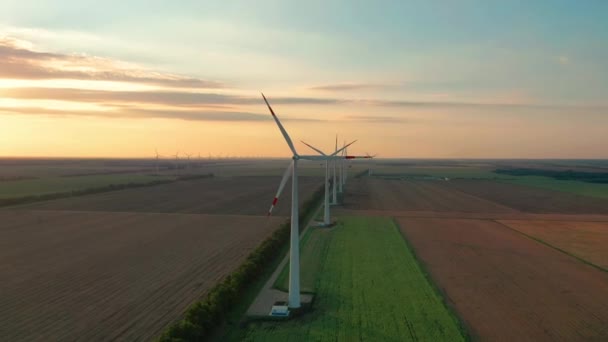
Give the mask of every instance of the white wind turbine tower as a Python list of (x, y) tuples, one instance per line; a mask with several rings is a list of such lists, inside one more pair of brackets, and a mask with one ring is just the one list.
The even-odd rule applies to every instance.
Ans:
[(291, 176), (292, 180), (291, 226), (290, 235), (290, 249), (289, 260), (290, 264), (288, 304), (288, 308), (298, 308), (301, 306), (300, 295), (299, 247), (299, 233), (298, 182), (297, 167), (300, 159), (311, 160), (326, 160), (327, 156), (315, 156), (299, 155), (296, 150), (291, 139), (270, 105), (264, 95), (262, 94), (264, 100), (270, 112), (292, 153), (292, 161), (285, 171), (276, 194), (267, 215), (271, 215), (273, 209), (277, 203), (284, 187)]
[(177, 154), (172, 155), (175, 159), (175, 165), (176, 173), (180, 172), (179, 171), (179, 152), (179, 151), (175, 153)]
[[(343, 192), (343, 186), (345, 182), (344, 175), (344, 169), (345, 161), (346, 160), (342, 159), (340, 160), (339, 171), (338, 190), (339, 194)], [(342, 156), (346, 156), (346, 142), (344, 142), (342, 152)]]
[(156, 174), (158, 177), (159, 173), (159, 159), (161, 156), (160, 154), (159, 156), (157, 149), (155, 149), (155, 153), (156, 167)]
[(342, 151), (343, 152), (346, 147), (356, 142), (356, 140), (346, 145), (341, 149), (336, 151), (330, 155), (325, 154), (325, 153), (318, 149), (303, 141), (301, 142), (317, 152), (322, 156), (325, 157), (325, 174), (324, 197), (324, 219), (323, 226), (330, 226), (331, 222), (330, 214), (329, 191), (329, 162), (331, 161), (336, 162), (336, 160), (344, 158), (344, 156), (337, 156), (338, 153)]
[[(332, 164), (333, 166), (333, 173), (332, 192), (332, 196), (333, 194), (332, 201), (331, 205), (337, 205), (337, 195), (336, 168), (337, 160), (334, 160)], [(335, 152), (333, 153), (338, 153), (337, 142), (338, 137), (336, 134), (335, 147)]]
[(185, 153), (187, 160), (185, 167), (185, 169), (187, 169), (191, 168), (190, 164), (191, 158), (191, 154), (187, 153)]

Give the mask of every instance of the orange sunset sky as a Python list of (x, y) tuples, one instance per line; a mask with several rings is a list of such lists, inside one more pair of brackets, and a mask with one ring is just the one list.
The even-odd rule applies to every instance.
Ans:
[(377, 153), (382, 157), (447, 158), (608, 158), (608, 22), (603, 16), (608, 10), (605, 2), (537, 2), (533, 4), (478, 1), (448, 2), (309, 2), (275, 1), (175, 2), (58, 1), (39, 4), (8, 0), (0, 6), (0, 156), (103, 157), (153, 157), (155, 149), (167, 156), (175, 152), (218, 156), (289, 156), (289, 151), (259, 94), (264, 92), (301, 152), (307, 152), (300, 139), (330, 151), (337, 133), (340, 141), (358, 139), (352, 153)]

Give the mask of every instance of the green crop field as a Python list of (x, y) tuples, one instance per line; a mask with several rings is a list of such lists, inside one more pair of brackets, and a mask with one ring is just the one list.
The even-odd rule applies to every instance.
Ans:
[(173, 177), (136, 174), (110, 174), (106, 175), (97, 175), (73, 177), (53, 177), (12, 181), (6, 182), (0, 182), (0, 199), (59, 193), (88, 189), (112, 185), (135, 183), (139, 184), (152, 182), (153, 181), (173, 179)]
[[(304, 259), (307, 253), (318, 253), (320, 264), (316, 281), (316, 298), (312, 312), (288, 321), (278, 322), (253, 322), (227, 339), (231, 340), (268, 341), (310, 341), (350, 341), (355, 340), (378, 341), (403, 341), (414, 340), (437, 341), (461, 341), (465, 339), (459, 327), (458, 321), (448, 310), (437, 293), (428, 281), (394, 222), (390, 218), (350, 217), (344, 219), (338, 227), (330, 231), (312, 231), (303, 248)], [(317, 246), (308, 251), (308, 244)], [(326, 245), (317, 239), (326, 239)], [(303, 267), (311, 261), (310, 257)]]

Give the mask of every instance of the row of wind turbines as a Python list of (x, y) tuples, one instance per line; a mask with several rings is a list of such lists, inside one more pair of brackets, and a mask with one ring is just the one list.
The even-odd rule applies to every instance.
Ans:
[[(193, 162), (193, 154), (183, 153), (180, 159), (180, 153), (179, 151), (174, 154), (167, 156), (174, 159), (165, 159), (163, 160), (171, 161), (174, 169), (186, 168), (185, 169), (196, 167), (201, 167), (201, 162), (203, 158), (199, 152), (198, 157)], [(155, 149), (155, 163), (156, 173), (159, 174), (161, 161), (164, 156), (159, 154), (157, 149)], [(211, 156), (208, 157), (211, 159)]]
[[(347, 169), (344, 163), (345, 160), (358, 158), (372, 158), (372, 155), (360, 156), (348, 155), (347, 148), (351, 145), (356, 142), (356, 140), (346, 144), (346, 141), (342, 148), (338, 149), (337, 138), (334, 152), (328, 154), (308, 143), (301, 141), (307, 146), (314, 150), (319, 155), (303, 155), (298, 153), (290, 137), (264, 95), (265, 94), (261, 94), (272, 116), (292, 153), (292, 159), (284, 173), (277, 192), (272, 202), (268, 215), (271, 215), (273, 209), (276, 205), (281, 194), (288, 180), (291, 176), (292, 184), (290, 242), (290, 250), (289, 259), (290, 265), (288, 299), (288, 307), (295, 310), (301, 306), (300, 292), (299, 231), (299, 209), (298, 205), (299, 201), (298, 190), (298, 164), (300, 160), (321, 161), (325, 163), (324, 208), (324, 220), (323, 224), (327, 226), (331, 225), (330, 210), (330, 204), (337, 204), (337, 191), (342, 191), (342, 187), (347, 177)], [(329, 193), (330, 163), (333, 169), (332, 196), (332, 203), (329, 202)]]

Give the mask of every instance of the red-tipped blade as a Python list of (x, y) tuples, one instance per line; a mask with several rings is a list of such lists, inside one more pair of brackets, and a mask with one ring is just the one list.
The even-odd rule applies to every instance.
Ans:
[(293, 165), (293, 161), (292, 161), (287, 168), (284, 173), (277, 192), (273, 200), (269, 210), (268, 212), (268, 216), (270, 216), (272, 212), (272, 211), (276, 205), (281, 194), (284, 188), (292, 173)]

